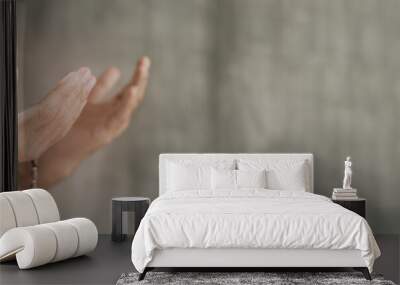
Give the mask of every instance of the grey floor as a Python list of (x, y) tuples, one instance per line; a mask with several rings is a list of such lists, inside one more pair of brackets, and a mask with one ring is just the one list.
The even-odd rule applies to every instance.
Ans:
[[(90, 255), (77, 258), (28, 270), (18, 270), (16, 263), (12, 262), (5, 263), (0, 265), (0, 285), (13, 284), (114, 284), (122, 273), (135, 270), (130, 260), (130, 239), (124, 242), (118, 243), (111, 242), (110, 236), (103, 235), (99, 237), (99, 243), (97, 249)], [(387, 280), (388, 279), (398, 283), (400, 275), (400, 236), (396, 235), (377, 235), (376, 238), (381, 249), (382, 253), (382, 257), (377, 260), (375, 267), (375, 272), (383, 274)]]
[(83, 256), (68, 260), (28, 270), (19, 270), (15, 262), (11, 262), (0, 264), (0, 285), (17, 284), (115, 284), (119, 277), (122, 273), (135, 270), (130, 260), (130, 240), (119, 243), (115, 243), (111, 241), (111, 237), (107, 235), (100, 235), (98, 245), (95, 251), (87, 256)]

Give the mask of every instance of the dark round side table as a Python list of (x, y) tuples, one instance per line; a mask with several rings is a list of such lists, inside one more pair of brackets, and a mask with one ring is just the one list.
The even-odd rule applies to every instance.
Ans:
[(122, 216), (123, 212), (135, 212), (135, 233), (138, 228), (142, 218), (143, 218), (150, 204), (150, 199), (143, 197), (120, 197), (112, 199), (112, 241), (124, 241), (127, 235), (122, 233)]

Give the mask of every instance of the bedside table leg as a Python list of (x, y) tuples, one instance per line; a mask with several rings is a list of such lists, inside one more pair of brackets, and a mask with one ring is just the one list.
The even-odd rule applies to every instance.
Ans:
[(124, 240), (124, 236), (122, 233), (122, 204), (120, 203), (112, 203), (112, 241), (122, 241)]

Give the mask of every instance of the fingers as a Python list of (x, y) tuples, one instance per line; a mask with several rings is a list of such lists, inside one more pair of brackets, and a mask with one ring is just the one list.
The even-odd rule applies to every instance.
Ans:
[(134, 74), (131, 81), (124, 87), (120, 93), (114, 100), (114, 110), (110, 124), (110, 127), (115, 130), (115, 133), (121, 133), (129, 124), (131, 116), (134, 110), (136, 110), (143, 98), (144, 97), (148, 81), (150, 65), (150, 59), (147, 57), (142, 57), (138, 62), (136, 66)]
[(140, 102), (143, 98), (147, 87), (149, 75), (149, 72), (151, 64), (150, 60), (148, 57), (144, 56), (138, 62), (136, 66), (132, 80), (130, 82), (127, 87), (128, 88), (132, 86), (137, 86), (138, 88), (138, 95)]
[(76, 71), (69, 74), (60, 81), (57, 85), (41, 103), (43, 107), (42, 111), (45, 115), (51, 113), (54, 117), (57, 114), (65, 115), (65, 118), (73, 118), (77, 117), (87, 101), (88, 97), (96, 82), (96, 78), (91, 73), (90, 68), (84, 67)]
[(112, 114), (110, 118), (108, 127), (110, 128), (112, 133), (114, 134), (113, 137), (118, 136), (122, 131), (126, 129), (130, 122), (130, 119), (133, 112), (138, 106), (140, 102), (138, 94), (139, 90), (137, 86), (133, 86), (126, 89), (123, 93), (118, 96), (114, 102), (113, 110)]
[(106, 71), (102, 73), (98, 79), (96, 84), (91, 92), (89, 96), (89, 101), (93, 103), (98, 103), (102, 101), (115, 84), (119, 79), (120, 77), (120, 72), (117, 68), (113, 67), (109, 67)]
[(147, 56), (143, 56), (138, 60), (131, 82), (134, 85), (139, 85), (140, 82), (143, 77), (147, 75), (151, 64), (150, 60)]
[(89, 94), (89, 92), (93, 87), (96, 80), (94, 76), (91, 73), (90, 69), (86, 67), (83, 67), (78, 70), (70, 73), (66, 75), (63, 79), (58, 82), (56, 86), (46, 97), (43, 101), (48, 99), (55, 95), (61, 96), (60, 93), (69, 97), (76, 97), (76, 99), (86, 100)]
[(139, 80), (139, 89), (138, 91), (139, 99), (142, 100), (145, 94), (147, 88), (149, 76), (150, 69), (151, 63), (149, 58), (147, 57), (143, 57), (140, 66), (140, 72), (141, 76)]
[(71, 92), (67, 94), (69, 96), (74, 97), (72, 96), (80, 97), (84, 100), (86, 100), (88, 95), (88, 91), (90, 91), (93, 86), (93, 82), (95, 79), (91, 73), (90, 69), (86, 67), (83, 67), (78, 70), (70, 73), (61, 80), (58, 83), (54, 90), (50, 92), (46, 98), (57, 90), (75, 91), (81, 87), (83, 92)]
[(119, 103), (120, 107), (120, 111), (121, 117), (125, 118), (129, 120), (132, 113), (138, 106), (140, 102), (139, 93), (139, 88), (136, 86), (132, 86), (126, 90)]
[(60, 84), (64, 84), (68, 82), (72, 79), (77, 77), (78, 79), (81, 78), (86, 77), (91, 74), (89, 73), (91, 72), (89, 68), (87, 67), (81, 67), (81, 68), (75, 71), (73, 71), (69, 73), (62, 79), (57, 83)]

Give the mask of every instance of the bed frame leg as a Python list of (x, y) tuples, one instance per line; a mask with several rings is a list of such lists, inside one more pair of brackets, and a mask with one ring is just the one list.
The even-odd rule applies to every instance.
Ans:
[(360, 271), (362, 272), (366, 280), (372, 280), (371, 276), (367, 267), (358, 267), (353, 269), (356, 269), (354, 270)]
[(145, 277), (146, 274), (148, 270), (146, 267), (143, 272), (139, 274), (138, 281), (142, 281)]

